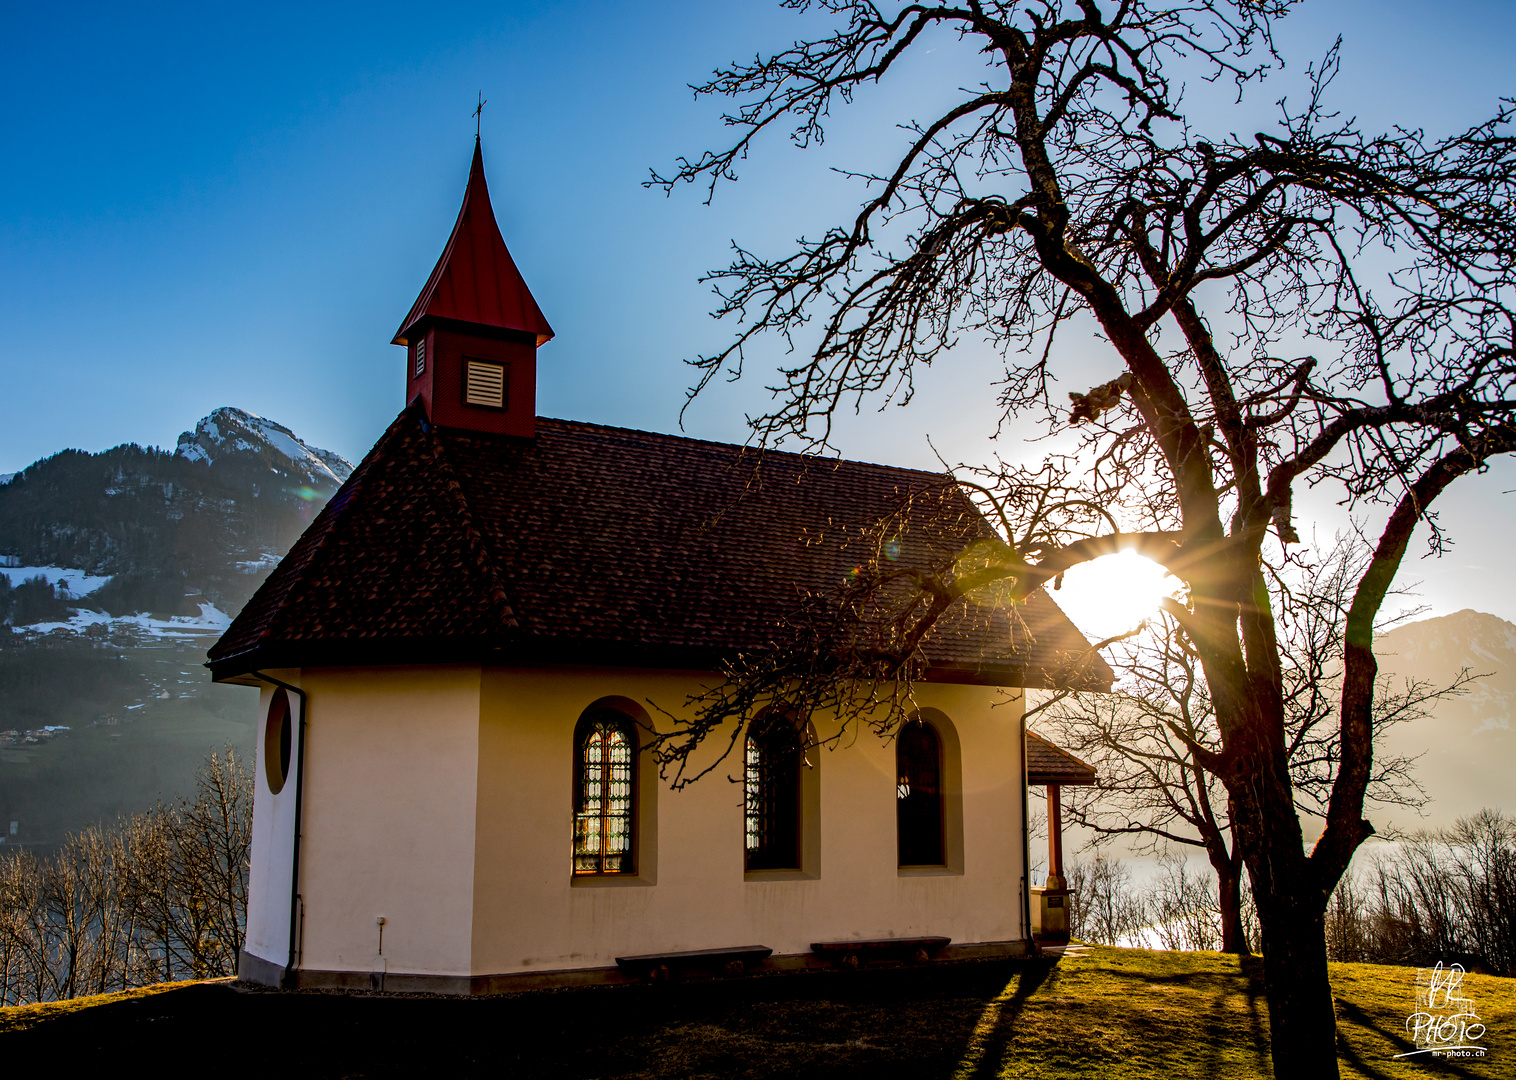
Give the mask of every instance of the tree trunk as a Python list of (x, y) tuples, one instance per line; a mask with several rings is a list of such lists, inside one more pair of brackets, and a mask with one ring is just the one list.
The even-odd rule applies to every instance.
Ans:
[[(1328, 975), (1323, 909), (1308, 894), (1305, 881), (1297, 881), (1287, 896), (1258, 897), (1262, 933), (1262, 948), (1275, 1078), (1338, 1078), (1335, 1008)], [(1290, 884), (1276, 879), (1279, 886)]]
[(1334, 1002), (1329, 981), (1325, 936), (1326, 898), (1306, 850), (1288, 767), (1279, 697), (1258, 692), (1260, 687), (1228, 679), (1244, 667), (1235, 658), (1230, 672), (1219, 662), (1206, 674), (1213, 692), (1222, 686), (1228, 693), (1218, 695), (1218, 719), (1230, 736), (1231, 767), (1223, 778), (1231, 804), (1235, 849), (1240, 852), (1250, 878), (1259, 918), (1275, 1080), (1335, 1079), (1339, 1076)]
[(1222, 925), (1222, 951), (1243, 956), (1251, 955), (1251, 950), (1242, 918), (1241, 885), (1241, 861), (1234, 857), (1218, 863), (1213, 860), (1213, 867), (1218, 877), (1218, 896)]
[(1334, 1003), (1329, 980), (1325, 934), (1326, 896), (1317, 883), (1313, 867), (1305, 851), (1301, 829), (1280, 755), (1278, 768), (1270, 768), (1274, 761), (1243, 772), (1250, 782), (1230, 790), (1231, 798), (1244, 809), (1237, 836), (1252, 885), (1259, 918), (1275, 1080), (1339, 1077)]

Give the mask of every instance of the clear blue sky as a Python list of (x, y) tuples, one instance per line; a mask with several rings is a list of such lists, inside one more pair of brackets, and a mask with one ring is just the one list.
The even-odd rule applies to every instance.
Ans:
[[(675, 431), (689, 373), (682, 360), (723, 340), (699, 273), (724, 261), (729, 239), (774, 247), (852, 204), (851, 192), (825, 169), (890, 149), (894, 123), (930, 109), (930, 57), (922, 62), (920, 87), (903, 84), (864, 100), (854, 122), (841, 117), (821, 154), (800, 154), (773, 140), (709, 209), (689, 190), (669, 199), (639, 186), (648, 169), (721, 140), (716, 108), (685, 89), (718, 63), (786, 43), (807, 24), (772, 3), (468, 3), (328, 5), (12, 5), (8, 10), (0, 173), (0, 306), (6, 331), (0, 472), (69, 446), (97, 450), (126, 441), (167, 445), (213, 407), (232, 404), (279, 420), (307, 439), (357, 460), (402, 405), (401, 351), (386, 344), (431, 268), (456, 214), (471, 151), (474, 95), (483, 90), (486, 163), (501, 231), (559, 337), (541, 352), (540, 413), (621, 425)], [(1344, 35), (1343, 103), (1371, 128), (1401, 123), (1442, 131), (1465, 125), (1516, 91), (1516, 4), (1332, 1), (1309, 4), (1285, 22), (1282, 37), (1302, 63)], [(928, 432), (956, 459), (982, 455), (993, 427), (987, 360), (967, 349), (961, 362), (932, 373), (917, 405), (850, 424), (842, 447), (849, 456), (929, 466)], [(1438, 611), (1474, 606), (1516, 619), (1516, 575), (1504, 566), (1516, 470), (1478, 482), (1446, 515), (1462, 541), (1453, 559), (1413, 569)], [(742, 442), (742, 412), (762, 402), (761, 371), (749, 384), (715, 393), (685, 417), (690, 434)]]

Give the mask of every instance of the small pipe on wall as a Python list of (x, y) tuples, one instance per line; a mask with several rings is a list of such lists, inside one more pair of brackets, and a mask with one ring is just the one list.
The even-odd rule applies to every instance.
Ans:
[(1021, 889), (1023, 928), (1029, 954), (1036, 949), (1031, 925), (1029, 830), (1029, 805), (1027, 791), (1029, 777), (1027, 743), (1026, 709), (1027, 701), (1027, 692), (1024, 687), (1020, 692), (1020, 730), (1023, 770), (1020, 787), (1022, 815), (1021, 830), (1023, 865)]

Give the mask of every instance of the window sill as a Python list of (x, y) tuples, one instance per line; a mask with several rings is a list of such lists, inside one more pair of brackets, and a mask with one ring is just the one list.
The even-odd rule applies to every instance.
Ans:
[(744, 874), (744, 880), (750, 882), (819, 880), (819, 874), (814, 874), (798, 869), (747, 870)]
[(656, 883), (654, 879), (638, 874), (571, 874), (570, 884), (571, 888), (606, 888), (652, 886)]
[(943, 865), (936, 866), (905, 866), (896, 868), (899, 877), (924, 877), (963, 876), (963, 871), (958, 869)]

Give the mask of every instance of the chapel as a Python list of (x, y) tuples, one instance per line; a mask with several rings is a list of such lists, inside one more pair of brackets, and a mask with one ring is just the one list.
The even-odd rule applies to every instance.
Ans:
[[(700, 752), (733, 752), (698, 783), (672, 791), (648, 748), (734, 658), (772, 648), (781, 625), (805, 599), (836, 587), (862, 558), (858, 545), (909, 504), (890, 557), (924, 568), (994, 532), (969, 499), (938, 473), (750, 448), (535, 415), (538, 350), (555, 336), (499, 234), (477, 139), (461, 210), (436, 266), (392, 341), (404, 349), (405, 407), (208, 653), (213, 679), (261, 688), (248, 919), (239, 977), (272, 985), (469, 993), (648, 977), (1022, 953), (1048, 918), (1032, 911), (1027, 848), (1027, 785), (1047, 786), (1055, 829), (1058, 787), (1094, 781), (1090, 767), (1024, 728), (1025, 691), (1061, 680), (1090, 646), (1044, 592), (1010, 613), (987, 601), (940, 625), (924, 643), (929, 674), (915, 689), (920, 712), (892, 738), (838, 730), (834, 716), (794, 717), (710, 739)], [(1111, 673), (1096, 657), (1079, 670), (1087, 687), (1108, 687)]]

